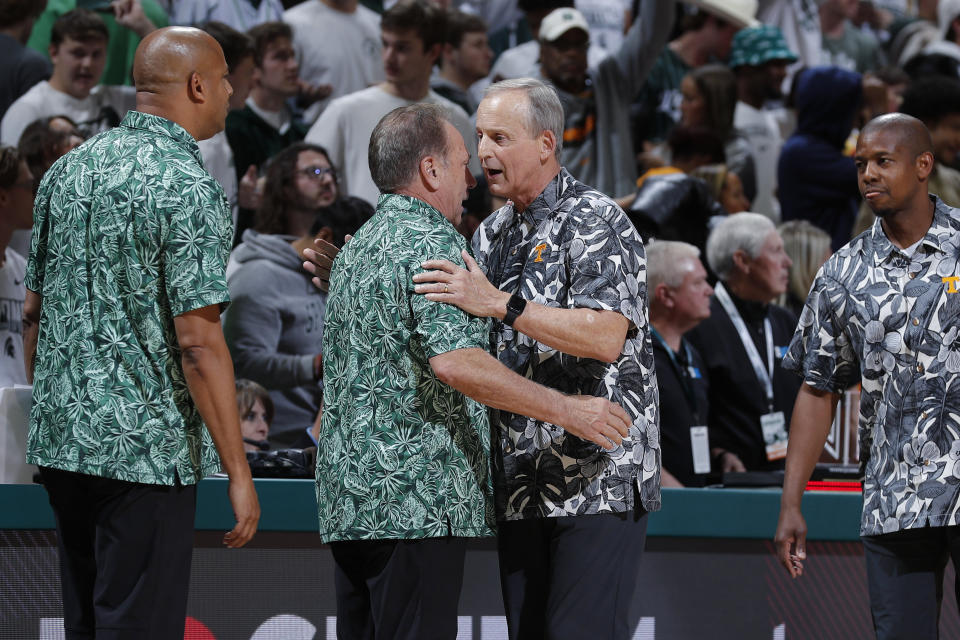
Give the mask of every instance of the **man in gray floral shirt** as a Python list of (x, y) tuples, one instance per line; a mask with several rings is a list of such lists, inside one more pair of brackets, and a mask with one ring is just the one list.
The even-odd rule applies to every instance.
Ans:
[[(930, 134), (919, 120), (902, 114), (889, 114), (872, 120), (860, 133), (855, 158), (861, 192), (878, 219), (873, 226), (830, 257), (816, 277), (783, 366), (801, 373), (804, 382), (795, 403), (776, 540), (780, 562), (795, 578), (804, 572), (806, 527), (800, 508), (804, 487), (823, 448), (840, 393), (858, 383), (862, 384), (859, 434), (861, 467), (864, 474), (861, 535), (864, 546), (873, 619), (878, 638), (937, 638), (944, 569), (949, 556), (956, 565), (960, 557), (960, 346), (958, 331), (960, 264), (960, 213), (927, 192), (934, 161)], [(960, 582), (955, 594), (960, 602)]]
[(455, 637), (466, 538), (493, 535), (494, 513), (489, 467), (490, 428), (484, 404), (556, 423), (569, 431), (606, 443), (619, 443), (628, 431), (629, 419), (623, 409), (605, 398), (567, 396), (534, 383), (506, 368), (487, 352), (488, 321), (414, 294), (412, 277), (430, 257), (443, 256), (460, 263), (467, 244), (456, 229), (468, 188), (474, 185), (464, 140), (440, 105), (416, 104), (390, 111), (373, 130), (369, 155), (372, 176), (381, 192), (376, 214), (338, 254), (330, 281), (324, 336), (324, 410), (317, 451), (317, 490), (321, 539), (330, 543), (336, 566), (338, 634), (345, 638), (383, 637), (416, 639)]
[(477, 117), (478, 153), (492, 193), (511, 200), (484, 222), (473, 239), (477, 260), (463, 254), (468, 271), (448, 261), (429, 261), (423, 266), (437, 271), (417, 275), (418, 290), (429, 299), (453, 304), (474, 315), (493, 318), (489, 347), (504, 365), (527, 378), (565, 394), (607, 398), (625, 407), (632, 425), (621, 443), (586, 438), (553, 421), (526, 417), (507, 410), (494, 411), (494, 475), (501, 579), (510, 638), (629, 638), (628, 610), (637, 581), (646, 528), (646, 513), (660, 508), (660, 464), (658, 398), (647, 312), (644, 251), (639, 236), (622, 210), (608, 197), (576, 181), (559, 163), (564, 113), (555, 91), (534, 78), (492, 84), (480, 105)]
[(140, 43), (134, 65), (138, 110), (129, 112), (119, 127), (96, 136), (55, 163), (43, 179), (36, 201), (31, 251), (25, 279), (24, 330), (27, 371), (34, 384), (26, 460), (39, 466), (57, 522), (66, 636), (166, 639), (183, 637), (191, 562), (197, 481), (222, 467), (230, 477), (229, 496), (238, 524), (223, 538), (227, 547), (242, 547), (255, 533), (260, 509), (242, 444), (231, 363), (218, 318), (229, 298), (224, 272), (232, 236), (231, 216), (222, 188), (204, 169), (196, 140), (209, 138), (223, 128), (231, 90), (223, 53), (215, 40), (198, 29), (170, 28), (154, 32)]

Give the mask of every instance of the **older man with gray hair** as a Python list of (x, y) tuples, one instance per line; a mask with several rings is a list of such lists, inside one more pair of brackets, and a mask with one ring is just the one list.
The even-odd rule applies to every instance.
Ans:
[(672, 487), (704, 486), (711, 471), (708, 424), (709, 406), (709, 380), (701, 354), (683, 336), (710, 316), (710, 301), (713, 290), (707, 280), (707, 273), (699, 258), (700, 249), (686, 242), (655, 240), (647, 247), (648, 287), (650, 294), (650, 319), (660, 401), (662, 456), (661, 484)]
[(797, 379), (781, 368), (781, 361), (796, 325), (796, 316), (771, 302), (786, 290), (791, 261), (784, 251), (783, 242), (772, 222), (760, 213), (740, 213), (728, 217), (711, 232), (707, 244), (707, 256), (710, 267), (719, 278), (710, 307), (710, 317), (688, 334), (689, 341), (704, 357), (710, 384), (708, 419), (713, 457), (720, 471), (769, 470), (782, 469), (791, 412), (799, 386)]
[[(475, 316), (494, 318), (489, 342), (501, 363), (527, 378), (569, 395), (615, 399), (629, 414), (629, 438), (605, 444), (582, 436), (550, 419), (530, 418), (508, 409), (493, 413), (498, 441), (494, 454), (500, 569), (510, 638), (630, 638), (632, 631), (629, 616), (646, 530), (646, 513), (660, 508), (660, 433), (651, 340), (646, 315), (646, 266), (642, 242), (626, 215), (610, 198), (573, 178), (560, 164), (564, 110), (554, 89), (530, 78), (500, 82), (489, 87), (477, 113), (478, 153), (492, 194), (510, 202), (485, 220), (473, 240), (477, 260), (464, 251), (465, 270), (458, 260), (432, 260), (423, 267), (435, 270), (415, 277), (427, 299), (453, 304)], [(612, 590), (597, 588), (598, 583), (618, 585)]]
[(316, 476), (321, 538), (330, 545), (335, 561), (339, 638), (455, 638), (457, 631), (457, 608), (462, 580), (466, 538), (493, 535), (494, 515), (489, 465), (490, 427), (485, 405), (559, 426), (599, 451), (601, 446), (620, 447), (631, 421), (621, 407), (605, 398), (569, 395), (539, 385), (509, 370), (488, 353), (489, 321), (414, 294), (411, 279), (426, 259), (440, 257), (462, 265), (461, 251), (469, 258), (466, 242), (456, 230), (468, 189), (475, 185), (464, 140), (439, 105), (416, 104), (392, 110), (375, 126), (368, 151), (371, 174), (381, 192), (376, 214), (337, 255), (331, 275), (323, 342), (324, 411), (318, 444)]

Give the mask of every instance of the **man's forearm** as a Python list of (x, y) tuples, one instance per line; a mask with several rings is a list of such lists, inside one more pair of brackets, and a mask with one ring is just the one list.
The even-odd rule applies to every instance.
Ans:
[(804, 489), (823, 450), (833, 419), (839, 395), (833, 393), (817, 390), (803, 383), (797, 396), (791, 420), (782, 502), (782, 507), (799, 509)]
[(250, 471), (243, 448), (235, 396), (235, 386), (232, 363), (225, 343), (206, 346), (195, 346), (184, 349), (182, 363), (187, 385), (196, 406), (217, 448), (224, 470), (231, 478), (249, 476)]
[(558, 424), (564, 419), (566, 396), (558, 391), (541, 386), (507, 368), (483, 349), (472, 348), (453, 351), (431, 358), (430, 363), (440, 380), (469, 397), (487, 406), (523, 415), (552, 424)]
[(629, 324), (625, 316), (613, 311), (599, 311), (585, 308), (571, 309), (550, 307), (528, 302), (523, 312), (514, 323), (514, 328), (540, 343), (570, 355), (595, 359), (609, 363), (615, 361), (622, 352)]

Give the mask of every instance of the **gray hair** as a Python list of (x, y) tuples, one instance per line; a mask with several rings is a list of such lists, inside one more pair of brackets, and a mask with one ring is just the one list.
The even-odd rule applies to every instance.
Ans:
[(776, 228), (770, 219), (761, 214), (745, 212), (728, 216), (713, 229), (708, 238), (706, 249), (707, 257), (710, 267), (721, 281), (726, 281), (734, 267), (733, 255), (740, 249), (752, 258), (757, 258), (771, 231), (775, 232)]
[(535, 78), (526, 77), (499, 81), (488, 86), (484, 93), (484, 99), (500, 93), (511, 91), (522, 91), (528, 98), (525, 127), (532, 136), (536, 136), (545, 131), (552, 131), (556, 140), (555, 157), (559, 163), (562, 149), (564, 125), (564, 114), (563, 107), (554, 88)]
[(671, 288), (679, 287), (682, 283), (687, 270), (682, 269), (683, 261), (688, 260), (698, 261), (701, 251), (694, 245), (680, 241), (652, 240), (646, 247), (647, 273), (648, 290), (652, 298), (654, 288), (662, 283)]
[(368, 161), (373, 181), (382, 193), (392, 193), (412, 183), (417, 177), (420, 161), (427, 156), (434, 155), (445, 158), (448, 144), (445, 127), (449, 120), (447, 110), (439, 105), (427, 103), (417, 103), (392, 110), (379, 121), (371, 135), (368, 153)]

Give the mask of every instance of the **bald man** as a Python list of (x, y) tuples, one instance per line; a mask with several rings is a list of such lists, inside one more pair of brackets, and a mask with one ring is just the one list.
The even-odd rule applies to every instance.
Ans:
[(100, 134), (60, 160), (45, 175), (36, 200), (32, 250), (27, 264), (23, 318), (27, 374), (34, 384), (26, 460), (39, 466), (57, 520), (66, 638), (174, 639), (183, 637), (191, 558), (197, 481), (222, 468), (229, 476), (229, 495), (238, 523), (223, 539), (228, 547), (242, 547), (254, 534), (259, 516), (258, 501), (242, 446), (231, 361), (220, 327), (219, 313), (229, 300), (224, 271), (233, 236), (230, 212), (221, 187), (203, 168), (197, 142), (222, 130), (231, 93), (223, 53), (214, 38), (194, 28), (168, 28), (150, 34), (139, 46), (135, 59), (136, 106), (115, 129)]
[[(855, 155), (860, 191), (878, 218), (872, 227), (839, 250), (820, 268), (782, 367), (798, 372), (804, 380), (793, 413), (776, 543), (780, 561), (793, 578), (802, 575), (806, 558), (806, 527), (800, 508), (803, 489), (823, 448), (840, 393), (859, 382), (862, 386), (859, 435), (861, 468), (864, 472), (861, 535), (864, 546), (873, 619), (878, 638), (936, 638), (944, 572), (948, 557), (960, 559), (960, 409), (960, 343), (957, 339), (960, 304), (960, 213), (927, 192), (934, 161), (929, 133), (919, 120), (903, 114), (888, 114), (870, 121), (860, 135)], [(960, 588), (955, 584), (955, 595), (960, 602)]]

